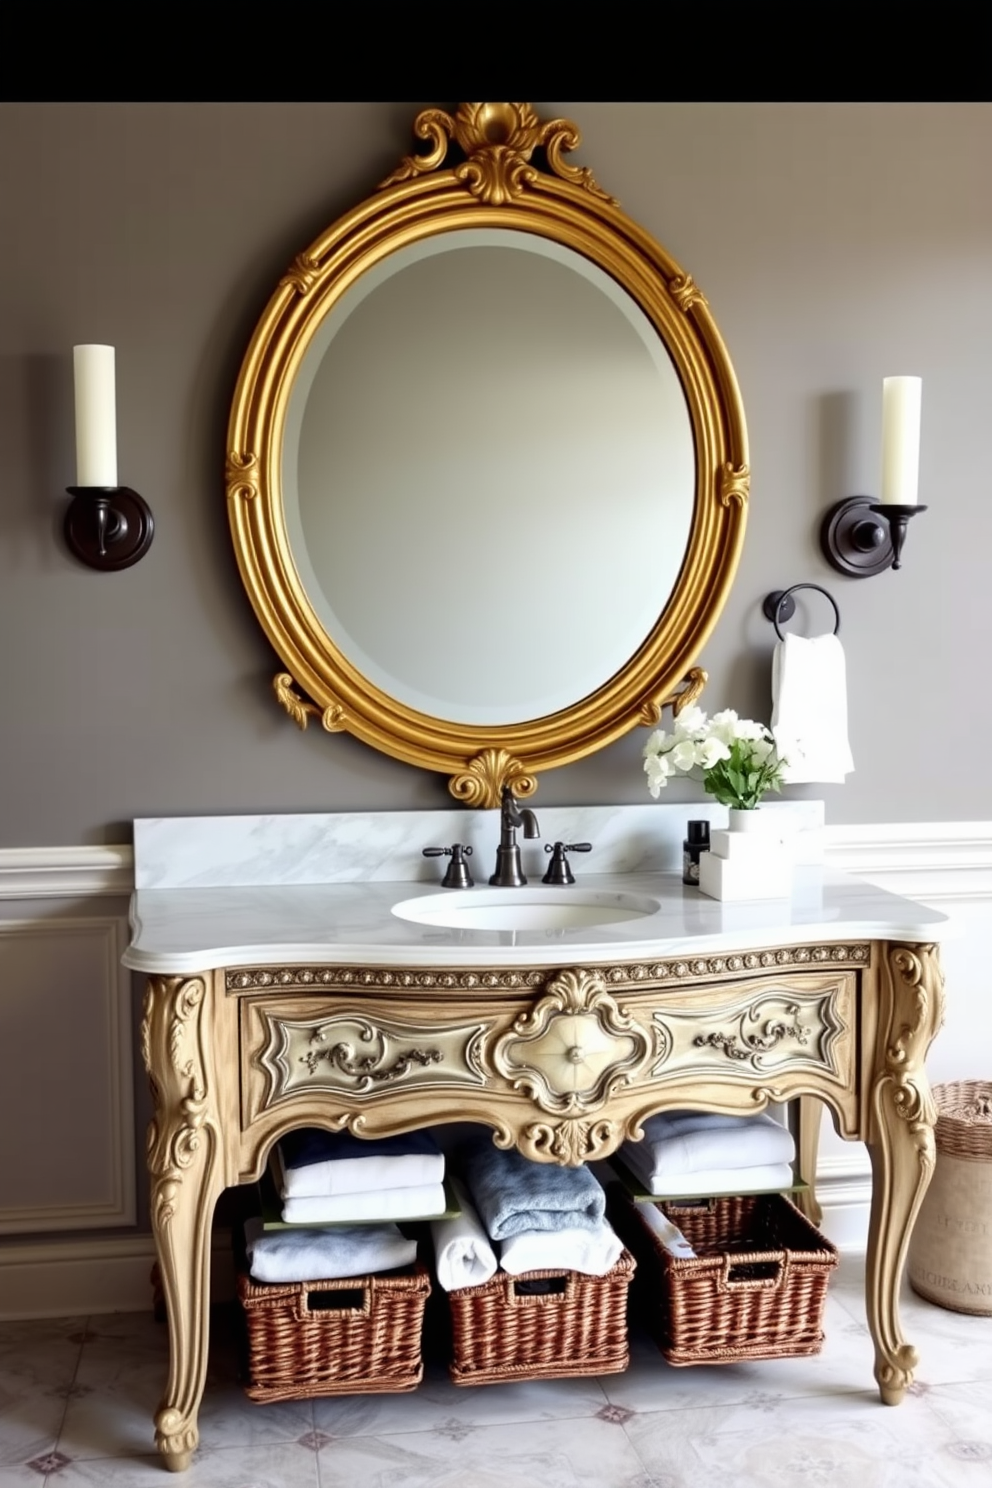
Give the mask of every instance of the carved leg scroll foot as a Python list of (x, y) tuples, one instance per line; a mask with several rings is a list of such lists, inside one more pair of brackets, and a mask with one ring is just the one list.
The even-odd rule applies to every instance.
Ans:
[(898, 1305), (899, 1287), (910, 1234), (936, 1161), (933, 1128), (937, 1116), (923, 1067), (926, 1054), (943, 1016), (943, 984), (935, 946), (889, 946), (882, 979), (883, 1005), (869, 1122), (873, 1186), (866, 1273), (866, 1305), (868, 1322), (875, 1347), (875, 1375), (884, 1404), (898, 1405), (912, 1381), (919, 1355), (902, 1335)]
[(162, 978), (150, 978), (143, 1011), (142, 1048), (156, 1110), (148, 1132), (148, 1164), (151, 1177), (152, 1222), (170, 1335), (170, 1367), (164, 1398), (155, 1418), (156, 1445), (168, 1470), (185, 1471), (198, 1442), (197, 1417), (206, 1374), (209, 1331), (209, 1268), (211, 1225), (214, 1207), (222, 1187), (220, 1132), (214, 1102), (215, 1083), (200, 1022), (206, 982), (201, 978)]

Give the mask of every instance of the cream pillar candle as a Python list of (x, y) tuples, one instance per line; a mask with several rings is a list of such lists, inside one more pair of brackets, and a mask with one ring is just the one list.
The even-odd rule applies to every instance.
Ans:
[(73, 348), (74, 369), (76, 452), (77, 461), (76, 484), (81, 487), (117, 487), (117, 461), (115, 374), (115, 349), (110, 345), (78, 345)]
[(885, 377), (883, 384), (882, 480), (881, 504), (917, 505), (918, 495), (921, 398), (922, 381), (918, 376)]

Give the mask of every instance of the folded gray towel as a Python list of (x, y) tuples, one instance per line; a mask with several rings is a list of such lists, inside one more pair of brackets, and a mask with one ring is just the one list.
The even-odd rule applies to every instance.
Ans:
[(499, 1241), (527, 1231), (557, 1231), (571, 1229), (597, 1229), (605, 1214), (605, 1192), (591, 1172), (583, 1167), (569, 1168), (527, 1160), (515, 1151), (498, 1149), (486, 1138), (470, 1144), (464, 1153), (461, 1170), (483, 1224), (492, 1240)]

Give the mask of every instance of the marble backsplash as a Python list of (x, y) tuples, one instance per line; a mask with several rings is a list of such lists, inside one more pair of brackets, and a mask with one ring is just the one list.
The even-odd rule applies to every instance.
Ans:
[[(461, 843), (472, 846), (471, 872), (477, 883), (486, 883), (494, 866), (499, 834), (499, 811), (473, 811), (455, 807), (446, 810), (137, 819), (134, 824), (135, 884), (137, 889), (292, 885), (364, 881), (438, 882), (446, 860), (423, 858), (423, 848)], [(540, 880), (547, 866), (545, 843), (591, 841), (593, 851), (574, 860), (575, 874), (681, 870), (683, 841), (688, 819), (708, 819), (714, 828), (727, 825), (727, 809), (710, 802), (563, 807), (533, 808), (541, 830), (540, 839), (527, 841), (518, 831), (524, 871), (532, 882)], [(761, 808), (789, 820), (798, 863), (822, 862), (824, 810), (821, 801), (775, 802)]]

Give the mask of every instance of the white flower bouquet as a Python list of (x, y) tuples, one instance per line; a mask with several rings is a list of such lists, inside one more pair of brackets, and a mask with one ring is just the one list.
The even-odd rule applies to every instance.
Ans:
[(650, 793), (656, 799), (672, 777), (682, 774), (701, 781), (705, 791), (721, 804), (740, 811), (756, 809), (767, 791), (780, 791), (785, 760), (779, 756), (768, 728), (754, 721), (740, 718), (734, 710), (724, 710), (709, 718), (700, 708), (690, 705), (675, 719), (673, 731), (654, 730), (643, 749), (644, 765)]

